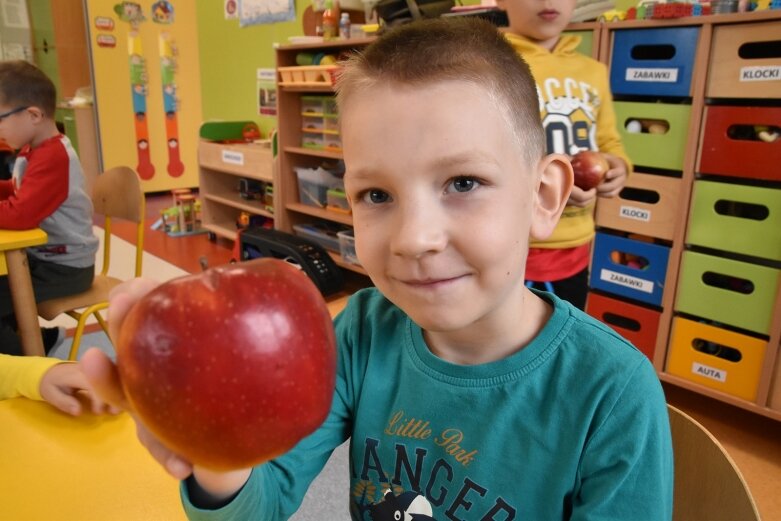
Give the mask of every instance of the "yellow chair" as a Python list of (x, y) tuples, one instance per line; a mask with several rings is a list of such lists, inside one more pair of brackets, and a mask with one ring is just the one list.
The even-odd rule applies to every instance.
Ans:
[(136, 223), (137, 227), (135, 265), (135, 277), (141, 276), (142, 267), (145, 203), (138, 176), (134, 169), (122, 166), (108, 170), (97, 176), (94, 182), (92, 198), (95, 214), (104, 216), (103, 266), (100, 274), (96, 275), (90, 289), (80, 294), (39, 302), (37, 306), (39, 315), (46, 320), (52, 320), (63, 312), (78, 321), (69, 357), (72, 361), (76, 359), (80, 343), (88, 317), (93, 314), (105, 332), (109, 334), (108, 325), (99, 312), (108, 307), (108, 297), (110, 290), (124, 281), (108, 275), (111, 256), (111, 227), (112, 219), (120, 219)]
[(687, 414), (668, 404), (674, 455), (674, 488), (673, 521), (760, 521), (760, 516), (750, 491), (740, 471), (718, 440), (703, 426)]

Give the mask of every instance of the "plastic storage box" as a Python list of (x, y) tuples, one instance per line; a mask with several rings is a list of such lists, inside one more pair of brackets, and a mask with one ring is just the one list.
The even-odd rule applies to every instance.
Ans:
[(329, 223), (311, 223), (294, 225), (293, 226), (295, 234), (313, 241), (329, 251), (340, 252), (340, 241), (337, 234), (345, 228), (343, 226)]
[(360, 265), (355, 248), (354, 230), (345, 230), (337, 233), (339, 244), (339, 249), (343, 260), (348, 263)]
[(302, 204), (321, 208), (325, 208), (327, 204), (327, 193), (330, 188), (344, 186), (341, 179), (322, 168), (311, 168), (295, 167), (298, 180), (299, 199)]

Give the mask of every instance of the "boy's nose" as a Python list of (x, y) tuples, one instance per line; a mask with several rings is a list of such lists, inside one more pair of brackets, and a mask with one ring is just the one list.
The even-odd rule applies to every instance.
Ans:
[(392, 232), (391, 249), (393, 254), (409, 257), (416, 258), (429, 253), (434, 253), (443, 250), (447, 243), (447, 229), (445, 216), (435, 209), (421, 203), (413, 205), (408, 205), (399, 212), (397, 222)]

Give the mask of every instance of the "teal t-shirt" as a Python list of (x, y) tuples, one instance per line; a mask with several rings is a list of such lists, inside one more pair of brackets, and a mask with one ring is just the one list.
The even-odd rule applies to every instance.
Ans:
[(200, 510), (193, 507), (183, 486), (184, 506), (190, 519), (252, 519), (270, 521), (287, 519), (299, 506), (309, 485), (324, 466), (333, 449), (349, 438), (351, 489), (347, 492), (352, 520), (368, 521), (477, 520), (670, 520), (672, 512), (673, 461), (668, 416), (661, 384), (646, 357), (612, 330), (551, 294), (538, 293), (555, 308), (549, 322), (530, 344), (506, 359), (476, 366), (459, 366), (438, 358), (427, 349), (421, 329), (373, 287), (356, 293), (336, 321), (339, 356), (337, 384), (331, 412), (323, 426), (284, 456), (254, 469), (248, 482), (232, 502), (219, 510)]

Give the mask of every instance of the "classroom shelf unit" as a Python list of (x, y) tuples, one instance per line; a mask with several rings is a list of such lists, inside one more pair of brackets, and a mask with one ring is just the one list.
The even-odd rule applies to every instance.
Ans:
[[(235, 241), (237, 237), (237, 225), (242, 214), (273, 219), (278, 208), (274, 167), (271, 147), (266, 144), (223, 144), (202, 140), (199, 144), (199, 191), (202, 207), (202, 226), (208, 230), (212, 237), (217, 236)], [(242, 195), (241, 182), (255, 182), (263, 186), (271, 186), (273, 202), (262, 194), (249, 198)]]
[[(341, 54), (363, 48), (374, 39), (363, 38), (310, 44), (283, 45), (276, 49), (277, 70), (279, 71), (277, 96), (278, 110), (278, 138), (280, 154), (278, 158), (279, 202), (280, 208), (275, 217), (275, 228), (290, 233), (295, 233), (294, 226), (314, 224), (326, 226), (339, 225), (348, 228), (352, 226), (351, 214), (301, 203), (296, 168), (316, 168), (325, 163), (335, 163), (342, 159), (341, 152), (333, 148), (312, 148), (304, 145), (305, 120), (312, 119), (311, 115), (307, 116), (306, 106), (313, 98), (334, 96), (333, 78), (328, 67), (322, 68), (319, 76), (315, 67), (300, 67), (308, 76), (294, 77), (299, 54), (323, 54), (337, 57)], [(338, 251), (329, 250), (329, 254), (340, 267), (363, 276), (367, 273), (360, 265), (346, 261)]]
[[(769, 11), (665, 20), (627, 21), (602, 25), (599, 40), (599, 58), (609, 66), (619, 128), (635, 170), (619, 198), (598, 200), (596, 218), (598, 230), (592, 261), (592, 287), (587, 310), (636, 343), (653, 362), (662, 380), (781, 421), (781, 222), (781, 80), (781, 11)], [(663, 123), (666, 132), (629, 132), (624, 126), (632, 119)], [(644, 261), (627, 266), (620, 263), (623, 254)], [(604, 280), (619, 271), (612, 283)]]

